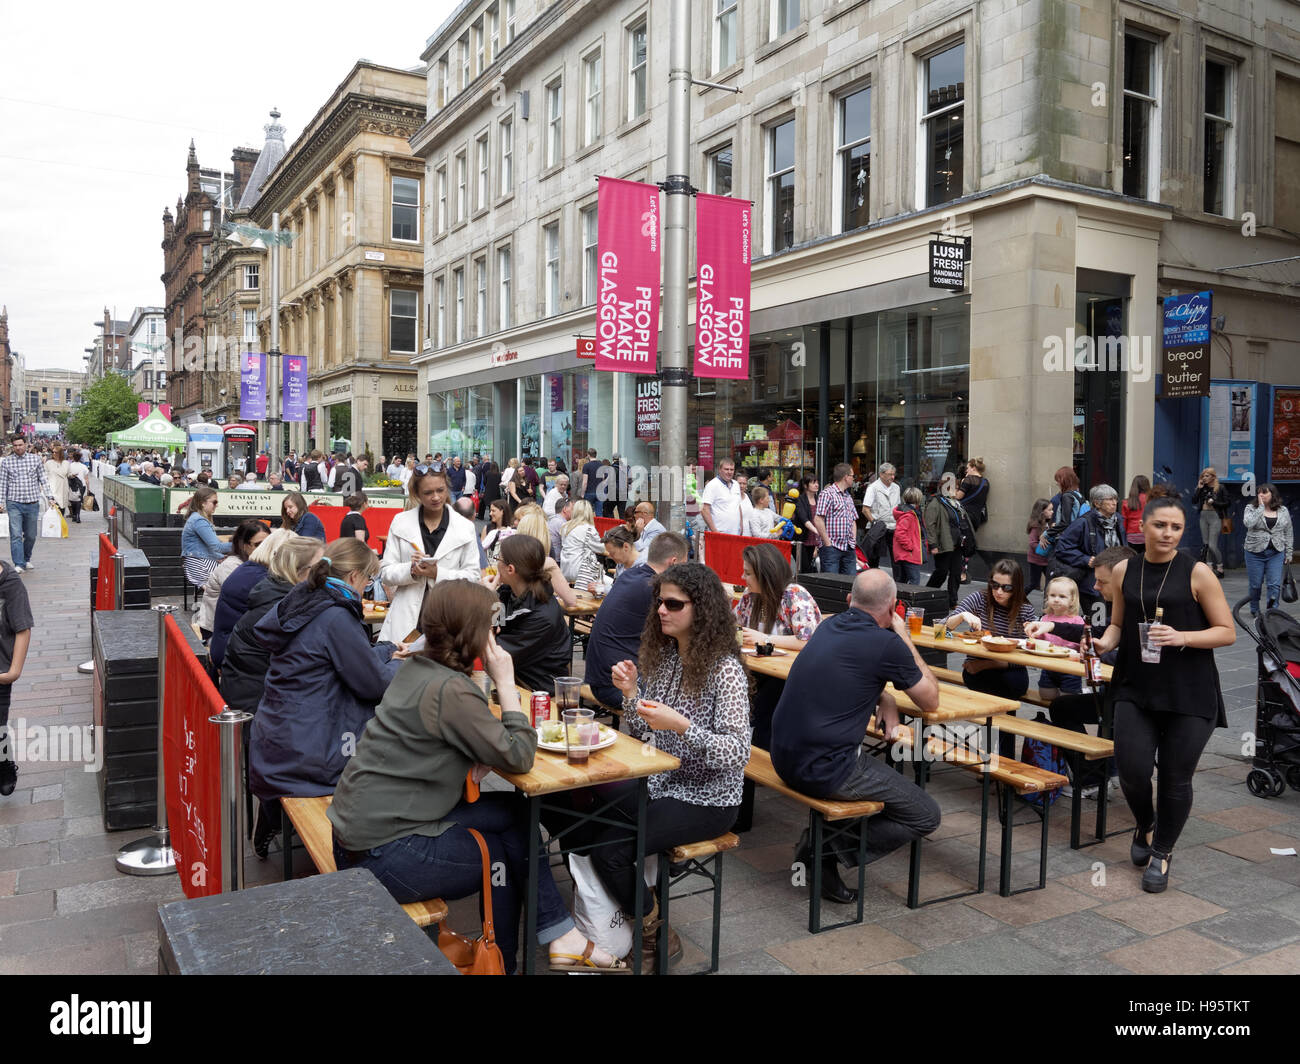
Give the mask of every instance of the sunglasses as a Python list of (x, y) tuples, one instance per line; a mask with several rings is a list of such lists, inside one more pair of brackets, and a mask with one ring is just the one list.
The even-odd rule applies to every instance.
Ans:
[(661, 605), (665, 607), (669, 612), (678, 612), (691, 603), (689, 599), (664, 598), (658, 597), (654, 600), (656, 610)]
[(1012, 583), (1004, 583), (992, 581), (990, 583), (990, 587), (995, 590), (999, 590), (1008, 593), (1013, 592), (1014, 586)]

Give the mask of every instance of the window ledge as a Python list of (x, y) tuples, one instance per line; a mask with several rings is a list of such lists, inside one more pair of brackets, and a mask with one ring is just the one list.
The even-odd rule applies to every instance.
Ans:
[(489, 206), (483, 206), (471, 215), (471, 221), (476, 221), (484, 217), (489, 214), (490, 210)]
[(808, 32), (806, 21), (798, 27), (790, 31), (759, 49), (755, 55), (756, 62), (760, 62), (802, 39), (806, 37)]
[(831, 5), (824, 15), (824, 24), (829, 24), (853, 10), (865, 4), (868, 0), (839, 0)]
[[(744, 61), (743, 57), (738, 59), (726, 69), (710, 74), (708, 79), (718, 83), (725, 83), (728, 79), (737, 78), (743, 73)], [(696, 90), (697, 96), (714, 90), (707, 86), (698, 86)]]
[(587, 145), (575, 155), (574, 160), (579, 161), (600, 151), (603, 146), (603, 139), (598, 139)]
[(539, 180), (546, 180), (564, 171), (564, 164), (561, 162), (553, 165), (543, 170), (539, 175)]
[(494, 202), (493, 207), (495, 208), (499, 208), (513, 200), (515, 194), (513, 190), (502, 195)]
[(645, 113), (630, 121), (625, 123), (615, 131), (615, 136), (621, 138), (642, 127), (647, 125), (650, 120), (650, 112), (648, 108)]

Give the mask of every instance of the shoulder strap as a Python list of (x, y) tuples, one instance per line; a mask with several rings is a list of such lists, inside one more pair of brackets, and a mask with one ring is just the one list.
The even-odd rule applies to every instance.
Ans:
[(478, 846), (480, 852), (483, 871), (481, 901), (483, 913), (483, 944), (495, 944), (493, 911), (491, 889), (491, 863), (488, 848), (482, 835), (476, 829), (466, 829)]

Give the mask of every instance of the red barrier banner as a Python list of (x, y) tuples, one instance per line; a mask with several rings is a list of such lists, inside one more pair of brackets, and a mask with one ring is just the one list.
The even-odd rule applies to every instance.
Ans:
[(767, 543), (774, 545), (789, 562), (792, 558), (792, 545), (789, 541), (743, 536), (712, 532), (703, 532), (702, 536), (704, 551), (703, 563), (716, 573), (724, 585), (744, 585), (742, 553), (745, 547), (756, 544)]
[(748, 378), (748, 352), (751, 280), (752, 205), (749, 201), (700, 193), (697, 197), (697, 306), (694, 361), (696, 376), (701, 378), (744, 379)]
[(98, 535), (99, 551), (96, 580), (95, 610), (110, 611), (117, 607), (112, 557), (118, 552), (108, 537), (102, 533)]
[(598, 191), (597, 370), (654, 374), (657, 370), (660, 288), (660, 245), (659, 190), (656, 185), (600, 177)]
[(221, 859), (220, 752), (218, 727), (208, 719), (222, 712), (225, 703), (189, 646), (173, 615), (166, 618), (164, 733), (164, 758), (168, 823), (182, 887), (188, 899), (221, 893)]

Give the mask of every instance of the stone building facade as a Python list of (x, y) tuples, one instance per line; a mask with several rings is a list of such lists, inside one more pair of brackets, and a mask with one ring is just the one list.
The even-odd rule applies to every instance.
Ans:
[[(1228, 312), (1213, 341), (1212, 372), (1283, 384), (1300, 361), (1285, 281), (1224, 267), (1294, 255), (1296, 198), (1281, 163), (1300, 152), (1296, 98), (1300, 29), (1295, 4), (1270, 0), (1246, 13), (1225, 0), (1170, 5), (1112, 0), (764, 0), (751, 4), (693, 2), (692, 72), (742, 90), (692, 89), (690, 181), (698, 188), (755, 202), (750, 380), (693, 382), (688, 403), (688, 454), (777, 467), (778, 484), (848, 459), (863, 473), (889, 460), (905, 482), (929, 486), (976, 455), (986, 462), (994, 496), (980, 545), (1023, 555), (1025, 517), (1061, 465), (1074, 465), (1086, 484), (1110, 480), (1123, 491), (1133, 474), (1154, 472), (1162, 296), (1213, 287)], [(499, 459), (532, 452), (566, 459), (588, 446), (652, 466), (659, 442), (637, 431), (638, 395), (656, 382), (594, 371), (574, 353), (574, 334), (594, 335), (597, 177), (666, 179), (668, 51), (667, 9), (635, 0), (484, 0), (465, 3), (426, 42), (430, 118), (411, 143), (424, 162), (430, 207), (425, 239), (426, 349), (421, 356), (421, 440), (489, 450)], [(1132, 342), (1127, 366), (1051, 365), (1053, 342), (1122, 335)], [(929, 286), (929, 243), (938, 233), (972, 240), (965, 289), (951, 292)]]
[(10, 344), (7, 305), (0, 308), (0, 430), (9, 431), (15, 425), (14, 412), (18, 404), (14, 403), (13, 386), (14, 382), (13, 377), (14, 359)]
[[(339, 446), (377, 456), (416, 448), (416, 373), (410, 362), (417, 353), (423, 318), (423, 165), (412, 154), (407, 140), (425, 120), (425, 76), (361, 61), (347, 75), (271, 173), (250, 212), (254, 224), (266, 230), (278, 212), (280, 228), (297, 234), (291, 245), (280, 252), (280, 351), (307, 355), (309, 421), (288, 426), (288, 444), (298, 450)], [(271, 306), (269, 284), (262, 284), (259, 341), (269, 351)]]

